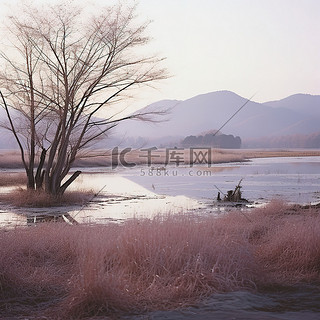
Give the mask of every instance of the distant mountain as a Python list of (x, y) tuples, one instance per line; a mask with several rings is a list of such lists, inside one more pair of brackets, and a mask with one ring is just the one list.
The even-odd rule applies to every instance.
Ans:
[(0, 145), (0, 149), (16, 149), (18, 146), (15, 139), (13, 135), (10, 131), (6, 129), (1, 126), (2, 125), (7, 122), (6, 113), (4, 109), (0, 107)]
[(260, 147), (267, 148), (315, 148), (320, 149), (320, 131), (310, 134), (297, 134), (291, 135), (277, 136), (247, 139), (242, 146), (244, 148), (262, 148)]
[[(95, 147), (100, 148), (110, 147), (116, 145), (127, 147), (166, 146), (174, 146), (188, 136), (192, 135), (197, 136), (203, 133), (218, 129), (243, 106), (248, 100), (230, 91), (217, 91), (199, 95), (185, 101), (173, 100), (162, 100), (154, 103), (140, 110), (143, 113), (148, 112), (168, 110), (165, 116), (155, 115), (155, 122), (146, 122), (135, 120), (125, 121), (118, 125), (107, 140), (98, 142)], [(309, 135), (320, 131), (320, 96), (315, 96), (303, 94), (297, 94), (281, 100), (262, 103), (257, 103), (253, 101), (249, 101), (242, 110), (237, 113), (226, 125), (221, 131), (225, 134), (239, 136), (243, 142), (249, 139), (265, 141), (270, 138), (293, 135)], [(13, 137), (7, 132), (5, 138), (0, 140), (0, 148), (16, 147)], [(0, 127), (0, 135), (4, 138), (4, 131)], [(0, 109), (0, 120), (5, 116)]]
[[(221, 128), (220, 127), (248, 100), (230, 91), (218, 91), (200, 95), (184, 101), (163, 100), (150, 105), (143, 109), (142, 112), (157, 110), (157, 108), (171, 108), (170, 112), (166, 117), (166, 121), (159, 123), (148, 123), (132, 121), (120, 124), (117, 130), (124, 136), (126, 135), (132, 139), (139, 137), (149, 140), (150, 145), (154, 141), (158, 142), (162, 139), (185, 137), (191, 135), (196, 135), (209, 130)], [(240, 136), (241, 139), (288, 135), (293, 134), (308, 134), (319, 131), (320, 113), (316, 114), (310, 114), (300, 109), (294, 104), (286, 103), (284, 108), (280, 103), (277, 107), (276, 102), (272, 102), (261, 104), (250, 100), (242, 110), (233, 117), (227, 125), (223, 128), (222, 132), (236, 136)], [(303, 98), (298, 95), (300, 101), (302, 107)], [(311, 106), (309, 111), (317, 109)], [(319, 100), (320, 96), (313, 96)], [(309, 96), (305, 97), (308, 101)]]
[[(310, 115), (318, 117), (320, 116), (320, 95), (300, 94), (295, 94), (281, 100), (275, 101), (270, 101), (262, 104), (266, 105), (264, 106), (269, 106), (275, 108), (283, 108), (297, 112), (303, 115)], [(319, 128), (320, 130), (320, 125)]]

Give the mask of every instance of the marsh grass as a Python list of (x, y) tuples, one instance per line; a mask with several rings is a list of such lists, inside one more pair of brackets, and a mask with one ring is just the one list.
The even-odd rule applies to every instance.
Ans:
[[(226, 163), (244, 161), (254, 158), (279, 157), (316, 156), (320, 156), (320, 151), (311, 149), (294, 150), (264, 149), (221, 149), (211, 148), (211, 163)], [(77, 167), (110, 167), (112, 158), (112, 150), (92, 150), (79, 155), (74, 164)], [(14, 150), (4, 150), (0, 152), (0, 168), (23, 168), (21, 160), (21, 156), (19, 152)], [(133, 149), (126, 154), (126, 160), (130, 163), (134, 163), (138, 165), (143, 165), (147, 164), (146, 152), (138, 149)], [(157, 157), (153, 159), (153, 165), (163, 165), (167, 162), (166, 155), (167, 149), (160, 148), (155, 151), (157, 153)], [(178, 151), (183, 153), (182, 157), (185, 164), (190, 163), (190, 148), (185, 148)], [(202, 152), (207, 152), (209, 148), (204, 148)], [(197, 153), (201, 150), (197, 149)]]
[(23, 166), (22, 167), (21, 155), (19, 151), (15, 150), (1, 150), (0, 155), (0, 168), (22, 168)]
[(22, 185), (24, 185), (27, 183), (26, 174), (21, 172), (17, 173), (13, 172), (1, 172), (0, 175), (0, 187), (4, 186), (7, 187)]
[(19, 187), (7, 193), (0, 194), (0, 201), (5, 203), (19, 207), (51, 207), (71, 205), (82, 205), (87, 202), (92, 198), (94, 194), (94, 190), (80, 190), (66, 191), (63, 195), (59, 196), (50, 195), (43, 190), (30, 190), (23, 188)]
[(106, 316), (159, 309), (167, 309), (185, 306), (217, 292), (226, 292), (236, 290), (260, 291), (270, 287), (287, 286), (303, 282), (320, 283), (320, 220), (319, 209), (295, 210), (281, 202), (273, 202), (265, 208), (246, 212), (252, 223), (237, 210), (219, 217), (192, 217), (185, 215), (159, 216), (151, 220), (131, 220), (121, 224), (113, 224), (89, 226), (71, 226), (59, 224), (45, 224), (34, 227), (0, 231), (0, 297), (2, 301), (0, 315), (17, 312), (63, 319), (78, 319), (100, 315)]

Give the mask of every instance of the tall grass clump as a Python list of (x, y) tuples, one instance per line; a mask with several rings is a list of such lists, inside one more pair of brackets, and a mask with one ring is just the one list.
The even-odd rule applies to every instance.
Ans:
[(13, 190), (8, 193), (4, 193), (0, 195), (0, 201), (19, 207), (52, 207), (56, 206), (77, 205), (81, 205), (85, 203), (91, 199), (94, 194), (93, 190), (80, 190), (68, 191), (62, 195), (51, 195), (43, 190), (35, 190), (25, 189), (20, 187)]
[(0, 316), (7, 315), (9, 309), (11, 314), (39, 315), (63, 319), (80, 319), (99, 315), (108, 316), (159, 309), (181, 307), (218, 292), (225, 292), (237, 290), (261, 290), (275, 286), (286, 286), (302, 282), (320, 282), (320, 223), (319, 210), (293, 209), (284, 203), (274, 202), (265, 208), (244, 212), (236, 211), (216, 217), (193, 217), (185, 215), (170, 215), (149, 220), (131, 220), (121, 224), (113, 224), (89, 226), (80, 225), (72, 226), (49, 224), (0, 232), (0, 297), (3, 303), (0, 312)]
[(285, 219), (282, 219), (272, 230), (268, 230), (267, 239), (261, 246), (259, 250), (259, 257), (271, 275), (271, 281), (274, 285), (276, 283), (289, 285), (301, 282), (311, 282), (320, 283), (320, 223), (319, 210), (311, 210), (307, 215), (291, 215)]
[(145, 310), (149, 308), (167, 308), (184, 305), (215, 292), (220, 292), (241, 289), (254, 289), (258, 270), (255, 268), (254, 253), (242, 236), (230, 238), (221, 231), (215, 232), (213, 224), (210, 228), (206, 222), (196, 221), (181, 216), (177, 217), (169, 216), (164, 219), (158, 218), (153, 220), (135, 221), (128, 221), (122, 226), (115, 226), (107, 232), (105, 227), (95, 227), (94, 235), (90, 228), (84, 231), (82, 241), (78, 241), (79, 251), (83, 253), (78, 260), (78, 274), (71, 278), (69, 294), (63, 306), (68, 315), (76, 318), (84, 314), (88, 316), (97, 311), (111, 313), (115, 310)]
[(248, 242), (254, 246), (256, 260), (260, 263), (261, 273), (265, 275), (261, 279), (261, 286), (288, 286), (302, 282), (307, 282), (320, 283), (320, 212), (319, 208), (305, 208), (288, 205), (281, 201), (275, 200), (264, 208), (255, 209), (245, 215), (240, 212), (230, 215), (226, 215), (219, 219), (218, 225), (224, 229), (228, 228), (228, 234), (239, 233), (246, 235)]
[(45, 225), (38, 228), (19, 229), (6, 231), (1, 229), (0, 234), (0, 294), (1, 304), (0, 316), (6, 316), (10, 309), (10, 316), (25, 315), (32, 315), (37, 316), (37, 312), (46, 312), (61, 299), (66, 293), (66, 282), (70, 278), (71, 270), (75, 260), (75, 253), (72, 245), (75, 240), (75, 234), (67, 227), (62, 228), (57, 225)]

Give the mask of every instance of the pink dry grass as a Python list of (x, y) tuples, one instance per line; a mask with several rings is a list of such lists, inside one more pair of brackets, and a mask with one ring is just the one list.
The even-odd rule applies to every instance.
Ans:
[[(75, 255), (72, 246), (72, 233), (69, 233), (68, 227), (61, 228), (61, 226), (49, 225), (38, 228), (18, 229), (10, 231), (1, 230), (0, 235), (0, 280), (1, 316), (7, 315), (8, 311), (12, 309), (10, 315), (14, 316), (28, 314), (32, 314), (36, 316), (38, 311), (41, 312), (43, 307), (46, 311), (53, 304), (62, 297), (66, 290), (65, 283), (70, 276)], [(42, 308), (37, 307), (38, 304), (42, 305)]]
[(274, 202), (265, 208), (242, 213), (237, 211), (218, 217), (189, 217), (185, 215), (158, 217), (152, 220), (132, 220), (121, 224), (112, 224), (96, 226), (68, 226), (57, 224), (45, 224), (32, 228), (0, 231), (0, 296), (7, 308), (1, 310), (3, 316), (11, 308), (11, 315), (18, 311), (16, 305), (20, 305), (19, 313), (28, 314), (36, 314), (66, 319), (78, 319), (99, 315), (109, 316), (123, 312), (136, 312), (155, 309), (172, 308), (189, 304), (214, 293), (236, 290), (257, 290), (272, 285), (289, 285), (303, 281), (320, 281), (320, 262), (320, 221), (319, 210), (294, 210), (282, 203)]
[(20, 207), (51, 207), (55, 206), (76, 205), (81, 205), (85, 203), (91, 199), (94, 193), (92, 190), (86, 190), (68, 191), (61, 196), (57, 196), (51, 195), (47, 193), (43, 190), (35, 190), (25, 189), (20, 187), (8, 193), (0, 195), (0, 200), (3, 202), (14, 205)]
[(4, 186), (8, 187), (13, 186), (22, 185), (26, 184), (26, 180), (27, 181), (25, 173), (20, 173), (22, 172), (16, 173), (12, 173), (14, 172), (9, 173), (5, 172), (1, 172), (0, 175), (0, 186)]
[(266, 237), (268, 240), (263, 243), (259, 249), (259, 256), (265, 267), (271, 275), (271, 283), (277, 283), (295, 284), (303, 281), (310, 282), (319, 282), (320, 278), (320, 225), (319, 210), (310, 212), (305, 215), (291, 215), (286, 218), (281, 220), (272, 230), (268, 230)]
[(0, 168), (23, 168), (22, 162), (21, 159), (21, 155), (19, 151), (15, 150), (1, 150), (0, 155)]
[(229, 229), (228, 234), (239, 233), (245, 234), (248, 240), (255, 248), (255, 255), (257, 260), (260, 264), (261, 271), (265, 276), (261, 284), (274, 286), (279, 285), (287, 286), (301, 282), (320, 282), (320, 212), (319, 208), (314, 208), (306, 209), (290, 206), (281, 201), (273, 201), (266, 208), (256, 209), (249, 212), (244, 212), (245, 216), (239, 211), (232, 215), (227, 215), (218, 220), (224, 230)]

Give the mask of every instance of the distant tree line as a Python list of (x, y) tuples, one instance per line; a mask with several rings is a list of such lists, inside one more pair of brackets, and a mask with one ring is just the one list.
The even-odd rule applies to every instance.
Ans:
[(194, 136), (195, 135), (187, 136), (181, 143), (183, 147), (213, 147), (222, 148), (237, 149), (241, 148), (241, 138), (238, 136), (229, 135), (223, 134), (219, 134), (207, 133), (209, 134)]
[(301, 134), (289, 135), (283, 136), (267, 137), (252, 139), (248, 139), (244, 141), (243, 146), (246, 148), (320, 148), (320, 132), (305, 135)]

